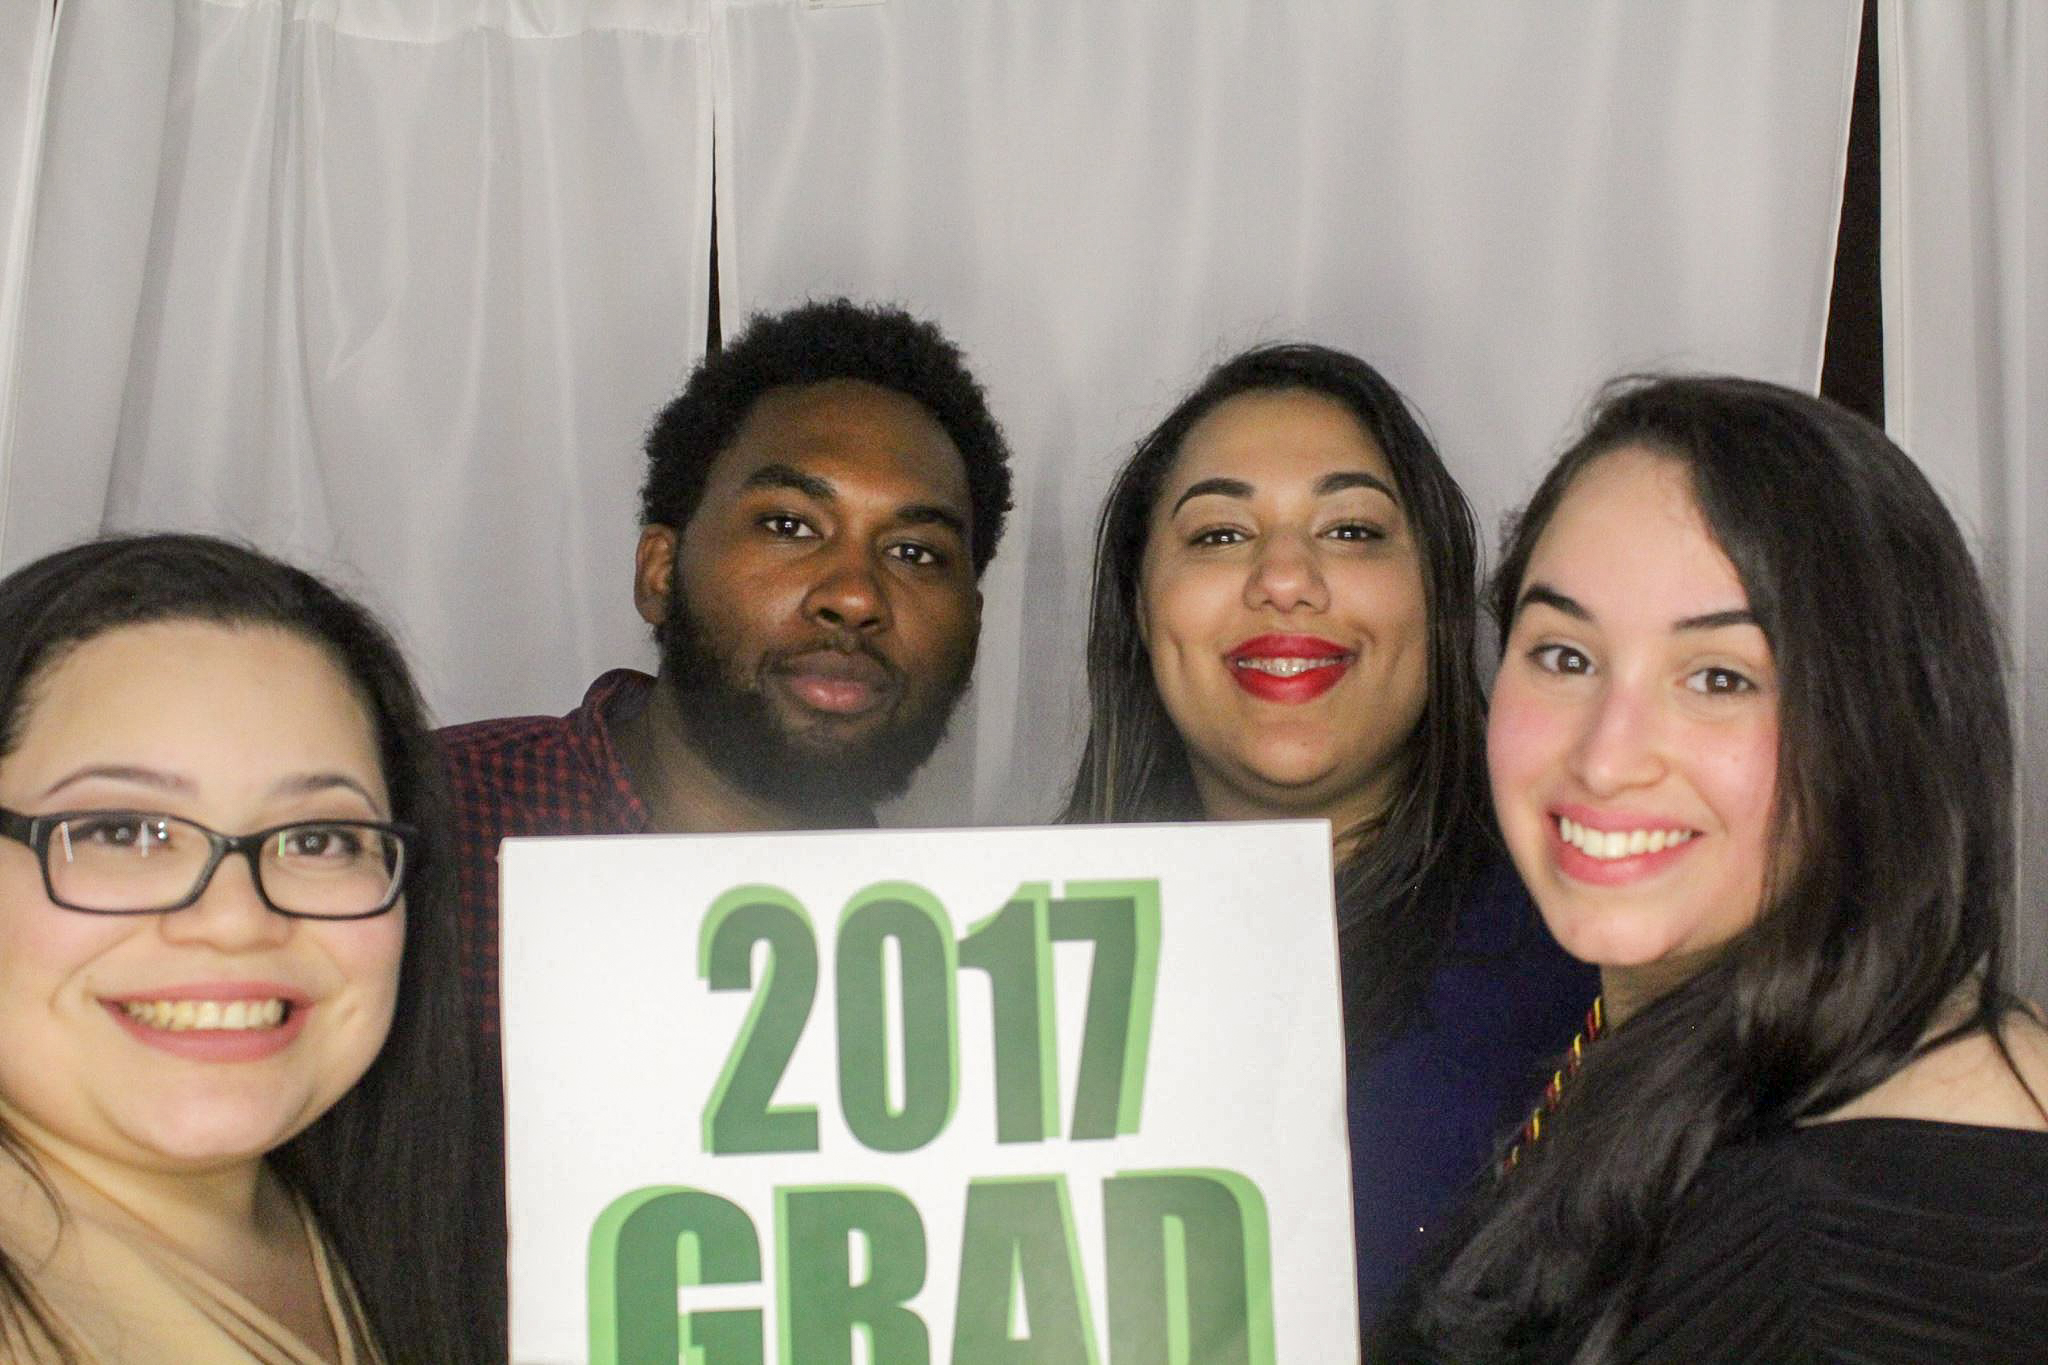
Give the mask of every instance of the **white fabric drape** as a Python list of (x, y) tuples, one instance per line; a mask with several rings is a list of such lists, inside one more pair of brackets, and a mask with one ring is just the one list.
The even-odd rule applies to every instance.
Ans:
[(947, 747), (895, 817), (915, 822), (1034, 821), (1055, 808), (1084, 728), (1080, 677), (1092, 520), (1114, 465), (1209, 363), (1259, 339), (1306, 338), (1346, 347), (1377, 363), (1423, 410), (1488, 529), (1525, 494), (1598, 381), (1632, 367), (1723, 368), (1811, 388), (1818, 382), (1860, 9), (1856, 1), (1691, 0), (1523, 5), (1484, 0), (903, 0), (841, 8), (763, 0), (733, 7), (720, 119), (721, 264), (726, 318), (825, 292), (892, 298), (942, 321), (973, 359), (1016, 448), (1019, 512), (985, 584), (988, 602), (976, 689)]
[(245, 536), (356, 587), (395, 623), (444, 717), (568, 707), (595, 672), (647, 651), (628, 593), (642, 429), (702, 350), (708, 317), (711, 99), (702, 4), (662, 0), (475, 0), (424, 5), (395, 0), (63, 0), (45, 102), (40, 179), (30, 204), (12, 370), (0, 374), (15, 415), (0, 452), (5, 481), (0, 553), (8, 567), (100, 529), (191, 527)]
[(1893, 435), (1930, 473), (1974, 537), (1991, 591), (2006, 620), (2021, 738), (2022, 864), (2018, 900), (2019, 977), (2037, 999), (2048, 999), (2048, 612), (2048, 249), (2048, 11), (2036, 0), (1884, 0), (1880, 10), (1883, 280), (1887, 423)]
[(0, 460), (9, 446), (15, 386), (10, 381), (20, 340), (21, 296), (35, 182), (40, 168), (47, 75), (54, 31), (54, 6), (43, 3), (23, 3), (0, 8)]
[(0, 9), (0, 262), (9, 263), (0, 281), (15, 276), (12, 265), (19, 207), (25, 199), (25, 183), (34, 159), (32, 154), (40, 139), (40, 123), (32, 123), (29, 114), (41, 104), (39, 88), (46, 65), (50, 37), (54, 27), (54, 9), (46, 3), (21, 3)]
[(1857, 0), (1585, 0), (1541, 6), (1469, 0), (894, 0), (872, 4), (726, 0), (63, 0), (48, 85), (11, 369), (0, 370), (1, 569), (103, 526), (179, 525), (235, 531), (335, 574), (396, 618), (443, 719), (569, 706), (599, 668), (651, 657), (628, 600), (638, 434), (702, 345), (713, 103), (718, 129), (722, 304), (728, 332), (752, 309), (832, 291), (896, 299), (940, 321), (967, 349), (1016, 445), (1019, 514), (989, 577), (982, 665), (955, 734), (893, 819), (929, 823), (1038, 820), (1054, 807), (1081, 736), (1080, 639), (1095, 509), (1114, 463), (1208, 363), (1258, 339), (1303, 336), (1354, 349), (1380, 364), (1424, 409), (1489, 528), (1525, 491), (1599, 379), (1636, 366), (1727, 368), (1810, 386), (1818, 374), (1856, 36)]

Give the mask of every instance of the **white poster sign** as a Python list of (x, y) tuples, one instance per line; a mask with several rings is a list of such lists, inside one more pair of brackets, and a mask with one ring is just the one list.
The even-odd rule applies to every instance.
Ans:
[(512, 840), (502, 848), (503, 978), (513, 1360), (601, 1365), (1250, 1364), (1357, 1359), (1343, 1061), (1327, 825), (1301, 823)]

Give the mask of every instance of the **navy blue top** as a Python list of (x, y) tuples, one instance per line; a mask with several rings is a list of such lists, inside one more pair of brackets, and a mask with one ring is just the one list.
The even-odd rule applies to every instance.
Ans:
[(1350, 1058), (1348, 1099), (1361, 1322), (1371, 1324), (1429, 1237), (1474, 1179), (1489, 1172), (1496, 1139), (1523, 1120), (1599, 989), (1597, 971), (1558, 948), (1512, 869), (1503, 863), (1477, 881), (1461, 909), (1451, 951), (1428, 985), (1425, 1008), (1410, 1027), (1373, 1053)]

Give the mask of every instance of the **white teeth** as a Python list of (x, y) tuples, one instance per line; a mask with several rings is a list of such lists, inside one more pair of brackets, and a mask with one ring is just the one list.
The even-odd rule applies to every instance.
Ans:
[(1561, 838), (1588, 856), (1599, 860), (1610, 860), (1656, 852), (1685, 843), (1694, 837), (1694, 831), (1687, 829), (1639, 829), (1627, 831), (1601, 831), (1592, 829), (1567, 818), (1559, 817), (1558, 825)]
[(275, 1028), (282, 1023), (288, 1008), (282, 998), (258, 1001), (243, 999), (231, 1001), (123, 1001), (120, 1007), (128, 1017), (149, 1027), (170, 1031), (241, 1031)]
[(1340, 661), (1335, 657), (1302, 658), (1298, 657), (1246, 657), (1234, 661), (1237, 667), (1274, 676), (1285, 677), (1294, 676), (1315, 668), (1332, 666)]

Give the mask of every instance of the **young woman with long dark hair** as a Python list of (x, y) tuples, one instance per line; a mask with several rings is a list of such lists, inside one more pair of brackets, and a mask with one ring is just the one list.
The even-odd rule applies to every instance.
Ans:
[(461, 1106), (468, 1075), (450, 903), (446, 809), (420, 703), (392, 641), (366, 613), (305, 573), (224, 541), (165, 534), (95, 542), (48, 556), (0, 581), (0, 1195), (0, 1357), (31, 1361), (458, 1362), (474, 1358), (463, 1317), (470, 1264), (456, 1191), (464, 1136), (446, 1123)]
[(1924, 476), (1877, 428), (1821, 400), (1756, 381), (1673, 377), (1614, 388), (1512, 529), (1493, 595), (1505, 645), (1488, 727), (1493, 800), (1516, 865), (1561, 944), (1602, 971), (1606, 1036), (1582, 1040), (1577, 1065), (1507, 1153), (1502, 1175), (1428, 1261), (1370, 1357), (1459, 1361), (2048, 1360), (2048, 1033), (2005, 990), (2002, 947), (2013, 886), (2012, 742), (1996, 632), (1964, 540)]
[(1532, 1089), (1536, 1061), (1565, 1041), (1595, 984), (1550, 941), (1506, 866), (1484, 799), (1482, 694), (1474, 661), (1477, 585), (1474, 523), (1466, 501), (1404, 398), (1364, 360), (1322, 346), (1291, 344), (1255, 348), (1220, 365), (1143, 440), (1116, 478), (1100, 519), (1088, 651), (1091, 731), (1064, 817), (1071, 822), (1326, 817), (1333, 828), (1339, 941), (1351, 1077), (1351, 1121), (1361, 1303), (1369, 1312), (1457, 1191), (1484, 1165), (1499, 1123)]

